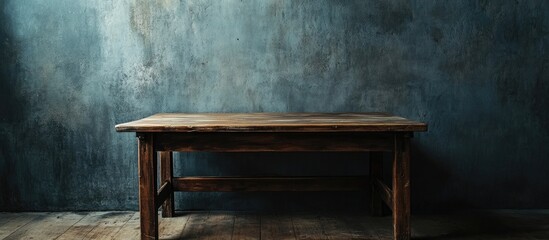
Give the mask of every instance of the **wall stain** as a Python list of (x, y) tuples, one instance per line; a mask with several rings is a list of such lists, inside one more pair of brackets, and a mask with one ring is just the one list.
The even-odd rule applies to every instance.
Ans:
[(382, 33), (396, 34), (400, 33), (406, 29), (406, 25), (413, 21), (413, 14), (410, 5), (410, 1), (404, 0), (389, 1), (385, 1), (381, 0), (376, 2), (376, 4), (379, 10), (379, 13), (372, 17), (373, 22), (379, 27)]
[(146, 66), (152, 65), (153, 61), (153, 52), (151, 38), (151, 26), (152, 22), (151, 1), (145, 0), (134, 0), (131, 6), (131, 16), (130, 20), (132, 29), (138, 33), (141, 38), (143, 46), (144, 64)]
[(438, 43), (443, 39), (444, 35), (441, 29), (436, 27), (431, 30), (431, 36), (434, 42)]
[(177, 10), (177, 8), (179, 5), (179, 1), (177, 0), (157, 0), (157, 4), (159, 4), (166, 10)]
[(16, 40), (11, 17), (7, 14), (8, 10), (8, 1), (0, 1), (0, 103), (0, 196), (0, 210), (19, 200), (21, 194), (17, 185), (20, 185), (13, 180), (18, 178), (17, 170), (18, 154), (13, 149), (17, 148), (17, 142), (13, 129), (21, 128), (20, 122), (25, 121), (28, 107), (28, 101), (22, 89), (20, 78), (22, 77), (20, 59), (20, 47)]

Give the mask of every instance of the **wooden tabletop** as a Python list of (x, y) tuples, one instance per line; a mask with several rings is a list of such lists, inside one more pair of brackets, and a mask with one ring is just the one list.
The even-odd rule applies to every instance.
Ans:
[(398, 132), (427, 131), (427, 124), (410, 120), (385, 113), (160, 113), (138, 120), (116, 125), (116, 130), (120, 132), (347, 132), (351, 131), (360, 132), (371, 132), (394, 131)]

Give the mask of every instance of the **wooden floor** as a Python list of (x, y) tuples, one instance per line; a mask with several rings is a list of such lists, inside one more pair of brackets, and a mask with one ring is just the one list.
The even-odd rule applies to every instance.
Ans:
[[(260, 214), (235, 212), (181, 212), (174, 218), (160, 218), (160, 227), (161, 239), (391, 239), (391, 217), (373, 218), (365, 214), (335, 213), (323, 213), (319, 214), (299, 213)], [(139, 214), (135, 212), (51, 212), (49, 213), (0, 213), (0, 239), (139, 239)], [(549, 210), (500, 210), (496, 211), (479, 211), (456, 214), (412, 216), (413, 239), (549, 239)]]

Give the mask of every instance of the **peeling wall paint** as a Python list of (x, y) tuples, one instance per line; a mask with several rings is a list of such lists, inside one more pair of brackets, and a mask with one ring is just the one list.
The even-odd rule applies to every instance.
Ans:
[[(114, 132), (114, 125), (160, 112), (188, 112), (385, 111), (430, 123), (429, 132), (415, 135), (412, 168), (412, 199), (415, 212), (449, 208), (549, 208), (549, 189), (546, 178), (549, 167), (549, 110), (549, 61), (548, 54), (549, 4), (545, 1), (526, 0), (508, 1), (303, 1), (123, 0), (117, 1), (49, 0), (2, 0), (0, 7), (0, 210), (116, 210), (137, 208), (137, 161), (134, 135)], [(301, 175), (354, 175), (367, 173), (367, 156), (362, 154), (182, 154), (176, 154), (176, 172), (181, 175)], [(300, 209), (308, 208), (365, 209), (368, 195), (360, 193), (194, 193), (177, 195), (179, 209), (226, 209), (247, 210), (273, 208)]]

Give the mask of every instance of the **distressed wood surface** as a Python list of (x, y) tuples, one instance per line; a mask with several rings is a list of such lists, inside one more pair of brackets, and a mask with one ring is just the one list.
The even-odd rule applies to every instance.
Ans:
[(428, 126), (424, 123), (409, 120), (398, 116), (394, 116), (386, 113), (191, 113), (159, 113), (143, 119), (116, 125), (116, 130), (123, 132), (262, 132), (306, 132), (310, 131), (317, 132), (330, 132), (351, 131), (355, 132), (366, 131), (426, 131)]
[[(320, 217), (314, 221), (319, 221), (322, 227), (322, 232), (326, 239), (356, 239), (362, 237), (360, 233), (360, 229), (357, 229), (348, 225), (342, 220), (341, 216), (336, 216), (332, 214), (320, 214)], [(347, 231), (341, 231), (341, 229), (347, 229)]]
[[(388, 218), (371, 217), (357, 213), (349, 214), (333, 213), (322, 217), (321, 219), (324, 231), (330, 236), (330, 239), (360, 239), (377, 240), (382, 237), (379, 231), (385, 230), (387, 236), (392, 238), (392, 234), (390, 222)], [(345, 228), (345, 232), (341, 230)]]
[(355, 226), (362, 230), (359, 231), (363, 234), (368, 237), (365, 239), (393, 240), (393, 236), (392, 217), (375, 217), (359, 214), (352, 215), (348, 215), (341, 218), (348, 224), (357, 225)]
[(158, 240), (158, 219), (157, 208), (158, 204), (156, 203), (157, 197), (157, 155), (155, 151), (153, 151), (153, 135), (148, 133), (140, 133), (138, 136), (138, 160), (139, 182), (139, 198), (141, 237), (142, 240), (149, 239)]
[(261, 215), (261, 229), (260, 231), (261, 235), (260, 239), (271, 240), (282, 240), (297, 239), (291, 215), (281, 214), (269, 214), (267, 215)]
[(29, 222), (12, 233), (4, 238), (5, 240), (26, 239), (40, 239), (42, 240), (55, 239), (65, 232), (84, 217), (86, 214), (67, 212), (63, 212), (59, 213), (48, 213), (38, 216), (34, 218)]
[[(187, 222), (189, 215), (185, 214), (179, 214), (173, 216), (169, 218), (159, 218), (159, 239), (180, 239)], [(123, 240), (128, 239), (140, 239), (140, 223), (139, 212), (132, 214), (132, 218), (128, 220), (112, 239), (119, 239)]]
[(200, 239), (209, 240), (231, 240), (233, 235), (234, 227), (234, 221), (235, 219), (234, 214), (227, 212), (211, 212), (208, 219), (205, 224), (207, 230), (204, 235), (200, 237)]
[[(173, 215), (172, 190), (199, 191), (277, 191), (281, 189), (281, 183), (289, 184), (289, 190), (326, 190), (317, 186), (337, 183), (337, 188), (330, 186), (330, 190), (353, 190), (357, 189), (353, 182), (346, 182), (342, 185), (334, 179), (326, 180), (310, 178), (289, 179), (249, 178), (172, 178), (172, 163), (170, 151), (234, 151), (238, 152), (257, 151), (389, 151), (398, 143), (394, 140), (415, 131), (426, 131), (426, 124), (383, 113), (206, 113), (196, 114), (174, 113), (162, 113), (132, 122), (116, 125), (117, 131), (135, 131), (139, 140), (139, 177), (141, 225), (141, 239), (158, 239), (157, 207), (163, 205), (163, 215), (167, 217)], [(404, 197), (394, 198), (395, 237), (405, 239), (409, 238), (409, 198), (405, 197), (407, 189), (404, 189)], [(156, 170), (157, 156), (155, 151), (160, 151), (162, 186), (158, 197), (156, 189)], [(394, 192), (401, 188), (400, 184), (407, 181), (408, 174), (400, 181), (394, 181)], [(367, 189), (367, 184), (360, 184), (360, 189)], [(196, 220), (191, 217), (190, 224)], [(396, 203), (400, 201), (408, 201), (405, 203)]]
[(157, 205), (157, 207), (163, 206), (163, 202), (167, 200), (169, 197), (172, 192), (173, 194), (173, 191), (171, 183), (165, 182), (163, 182), (163, 183), (159, 189), (158, 191), (156, 203)]
[(16, 213), (0, 213), (0, 239), (3, 239), (27, 224), (36, 218), (44, 215), (46, 213), (28, 213), (24, 214)]
[(253, 240), (260, 239), (261, 235), (261, 223), (260, 216), (256, 214), (248, 213), (237, 213), (235, 216), (233, 232), (232, 239), (247, 240)]
[(175, 212), (174, 202), (173, 181), (172, 182), (173, 174), (173, 153), (169, 151), (167, 152), (164, 151), (159, 153), (160, 162), (161, 166), (161, 183), (167, 182), (169, 187), (168, 195), (166, 199), (162, 202), (162, 217), (173, 217)]
[(411, 231), (410, 216), (411, 216), (410, 191), (410, 138), (403, 136), (395, 137), (395, 147), (393, 163), (393, 169), (392, 201), (393, 221), (393, 235), (395, 240), (407, 240), (411, 239)]
[[(140, 214), (139, 212), (135, 212), (129, 220), (124, 225), (113, 238), (114, 239), (139, 239), (140, 237)], [(162, 226), (162, 222), (160, 225)]]
[[(97, 239), (113, 239), (114, 237), (121, 229), (132, 217), (134, 213), (128, 212), (116, 212), (114, 213), (108, 213), (102, 216), (102, 220), (98, 221), (95, 227), (81, 238), (86, 240)], [(81, 235), (75, 235), (73, 239), (80, 239)]]
[(222, 240), (226, 239), (230, 240), (232, 236), (233, 232), (234, 224), (234, 215), (230, 213), (222, 212), (210, 212), (212, 213), (202, 214), (198, 213), (190, 214), (189, 219), (186, 225), (183, 233), (181, 237), (183, 239), (215, 239)]
[(198, 151), (221, 152), (286, 152), (319, 151), (359, 152), (370, 151), (392, 151), (394, 142), (394, 134), (388, 133), (343, 132), (314, 132), (306, 132), (302, 133), (290, 132), (283, 133), (279, 132), (236, 132), (232, 133), (220, 132), (195, 132), (191, 133), (155, 133), (155, 150), (160, 151), (178, 151), (183, 152)]
[(384, 183), (381, 180), (377, 179), (375, 180), (374, 180), (376, 192), (377, 192), (383, 201), (383, 203), (387, 205), (392, 211), (393, 207), (393, 197), (392, 190)]
[(185, 239), (198, 239), (207, 232), (206, 228), (209, 227), (205, 224), (208, 220), (209, 216), (209, 212), (205, 212), (201, 213), (190, 213), (188, 214), (188, 218), (186, 224), (184, 225), (183, 232), (180, 237), (180, 238)]
[[(227, 212), (216, 213), (200, 212), (180, 212), (172, 218), (160, 218), (160, 239), (229, 239), (301, 239), (293, 231), (297, 229), (304, 234), (303, 237), (321, 235), (321, 238), (345, 240), (350, 239), (378, 239), (388, 240), (392, 239), (391, 217), (371, 217), (366, 213), (322, 213), (275, 213), (271, 214)], [(413, 217), (414, 225), (413, 239), (431, 239), (498, 240), (502, 239), (523, 240), (548, 239), (549, 233), (549, 210), (497, 210), (495, 211), (463, 211), (459, 213), (439, 215), (419, 215)], [(86, 212), (82, 213), (0, 213), (0, 228), (7, 232), (16, 233), (9, 236), (2, 236), (0, 239), (74, 239), (106, 239), (126, 240), (139, 239), (139, 213), (125, 212)], [(109, 234), (102, 236), (88, 234), (99, 225), (120, 222), (118, 225), (122, 225), (115, 235)], [(197, 219), (209, 218), (205, 221), (197, 221), (198, 225), (202, 222), (208, 223), (201, 226), (188, 226), (187, 221), (191, 216)], [(128, 214), (132, 216), (126, 223), (122, 224), (125, 219), (119, 217)], [(209, 224), (216, 225), (212, 230), (205, 229)], [(69, 232), (72, 238), (67, 238)]]
[(160, 239), (179, 239), (189, 219), (189, 215), (185, 214), (182, 214), (176, 215), (175, 214), (168, 218), (163, 218), (159, 219), (159, 235)]
[(58, 237), (57, 240), (71, 240), (77, 238), (82, 238), (88, 235), (88, 233), (92, 231), (97, 225), (114, 216), (117, 213), (107, 212), (93, 212), (85, 215), (81, 220), (77, 222), (73, 225), (65, 232)]
[(292, 221), (294, 226), (295, 232), (297, 239), (309, 239), (313, 240), (320, 239), (328, 239), (328, 236), (325, 234), (321, 220), (321, 218), (319, 215), (311, 214), (304, 214), (306, 215), (301, 215), (297, 217), (292, 217)]
[(348, 176), (344, 177), (182, 177), (174, 178), (174, 191), (201, 192), (208, 192), (212, 191), (221, 192), (244, 192), (267, 191), (364, 191), (368, 185), (368, 179), (363, 176)]

